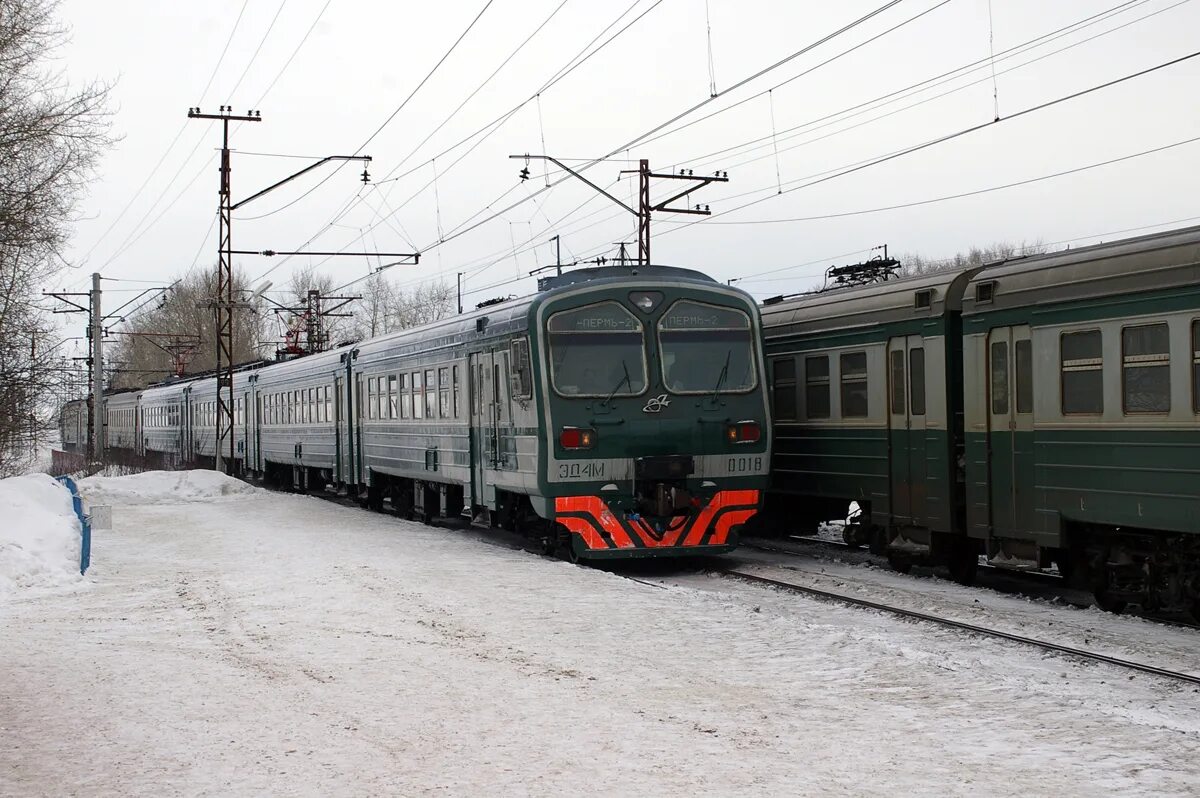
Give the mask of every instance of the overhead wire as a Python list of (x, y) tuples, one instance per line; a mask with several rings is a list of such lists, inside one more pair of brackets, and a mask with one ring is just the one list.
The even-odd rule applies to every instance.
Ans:
[[(812, 180), (800, 179), (797, 184), (785, 189), (781, 193), (786, 194), (820, 184), (964, 137), (982, 130), (991, 128), (1127, 82), (1179, 64), (1200, 56), (1200, 50), (1153, 66), (1029, 107), (1000, 119), (966, 127), (957, 131), (871, 159)], [(707, 219), (724, 216), (761, 203), (781, 195), (772, 194), (715, 214)], [(665, 231), (662, 235), (669, 234), (701, 222), (693, 221)]]
[(398, 105), (384, 121), (354, 152), (356, 156), (387, 127), (420, 90), (450, 56), (470, 32), (489, 7), (493, 4), (494, 0), (486, 0), (483, 6), (468, 25), (445, 53), (405, 99)]

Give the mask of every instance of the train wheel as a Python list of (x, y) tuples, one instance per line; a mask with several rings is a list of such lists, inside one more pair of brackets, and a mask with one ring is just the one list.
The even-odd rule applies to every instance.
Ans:
[(947, 566), (952, 579), (959, 584), (968, 586), (974, 584), (978, 569), (978, 555), (974, 548), (968, 545), (962, 545), (955, 548), (948, 558)]
[(845, 544), (851, 548), (861, 548), (863, 531), (860, 525), (856, 524), (846, 524), (843, 528), (842, 537)]
[(1124, 599), (1113, 597), (1106, 588), (1097, 588), (1093, 593), (1093, 597), (1097, 606), (1104, 611), (1116, 614), (1120, 614), (1126, 609), (1128, 602)]
[(902, 574), (908, 574), (911, 570), (913, 563), (907, 558), (898, 556), (888, 552), (887, 560), (890, 567), (895, 571)]

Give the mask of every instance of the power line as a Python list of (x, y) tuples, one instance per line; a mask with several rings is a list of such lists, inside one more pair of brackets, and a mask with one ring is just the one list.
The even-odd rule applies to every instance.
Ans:
[(1061, 171), (990, 187), (916, 201), (853, 211), (780, 219), (745, 220), (739, 221), (717, 221), (711, 223), (722, 225), (749, 225), (772, 224), (824, 220), (856, 216), (921, 206), (994, 192), (1041, 182), (1131, 160), (1148, 155), (1158, 153), (1200, 141), (1200, 136), (1183, 140), (1130, 154)]
[[(597, 47), (588, 52), (589, 48), (639, 4), (643, 0), (634, 0), (632, 4), (577, 53), (533, 94), (527, 99), (473, 133), (432, 157), (441, 158), (487, 130), (486, 135), (450, 165), (442, 174), (452, 169), (484, 141), (493, 134), (513, 115), (535, 98), (536, 94), (547, 90), (606, 47), (664, 1), (656, 0), (651, 6)], [(335, 226), (337, 222), (357, 206), (361, 196), (360, 192), (350, 198), (330, 221), (311, 236), (301, 247), (307, 247)], [(378, 184), (397, 181), (425, 167), (430, 162), (426, 162), (399, 175), (394, 175), (395, 167)], [(415, 194), (396, 208), (392, 215), (396, 214), (409, 202), (422, 192), (432, 186), (431, 180)], [(287, 262), (285, 258), (256, 279), (261, 279)], [(366, 236), (361, 235), (356, 239), (351, 240), (345, 247), (352, 246)], [(372, 225), (367, 230), (373, 230), (383, 219)]]
[[(1200, 50), (1159, 64), (1019, 111), (1006, 117), (971, 126), (922, 143), (886, 154), (834, 172), (826, 176), (804, 182), (783, 190), (784, 194), (810, 187), (915, 153), (1003, 123), (1029, 115), (1129, 81), (1187, 61), (1200, 55)], [(727, 215), (781, 195), (775, 193), (715, 214), (709, 219)], [(666, 231), (662, 234), (675, 232), (700, 222), (691, 221)]]
[(398, 105), (381, 125), (355, 150), (354, 155), (359, 154), (396, 116), (420, 90), (425, 84), (437, 71), (474, 27), (479, 20), (495, 0), (487, 0), (484, 5), (468, 25), (441, 58), (417, 85), (407, 97)]
[[(989, 59), (985, 57), (871, 99), (779, 131), (778, 136), (785, 141), (804, 134), (795, 132), (808, 128), (819, 129), (870, 111), (893, 102), (898, 101), (988, 67)], [(997, 61), (1006, 60), (1034, 48), (1051, 42), (1134, 7), (1143, 5), (1150, 0), (1131, 0), (1100, 13), (1038, 36), (1003, 51), (995, 57)], [(1182, 0), (1173, 5), (1144, 16), (1006, 70), (1003, 74), (1034, 63), (1174, 8), (1190, 0)], [(772, 145), (772, 136), (766, 135), (688, 159), (681, 163), (706, 162), (710, 159), (744, 148), (763, 149)], [(898, 110), (907, 110), (978, 84), (976, 81)], [(897, 112), (893, 112), (871, 119), (876, 121)], [(842, 128), (839, 132), (845, 132), (853, 128)]]
[[(904, 0), (890, 0), (887, 3), (771, 64), (736, 82), (723, 92), (705, 99), (607, 153), (603, 158), (611, 157), (647, 139), (663, 129), (688, 116), (713, 101), (750, 83), (819, 46), (855, 28), (903, 1)], [(444, 243), (467, 233), (528, 201), (526, 198), (483, 220), (445, 237), (440, 243)], [(591, 162), (581, 165), (577, 171), (583, 172), (600, 162), (600, 158)], [(569, 178), (564, 177), (533, 193), (532, 197)]]
[(326, 0), (301, 39), (278, 72), (268, 85), (254, 105), (259, 106), (290, 66), (322, 18), (333, 0)]
[(228, 96), (232, 97), (240, 86), (257, 58), (275, 25), (288, 0), (281, 0), (279, 5), (267, 28), (238, 79), (229, 93)]
[(229, 35), (216, 64), (213, 69), (203, 90), (197, 105), (202, 105), (207, 94), (225, 57), (250, 0), (243, 0), (242, 5), (230, 31)]
[[(924, 90), (948, 83), (955, 78), (943, 80), (934, 77), (935, 83), (931, 83), (918, 91), (909, 92), (907, 88), (899, 91), (905, 97), (889, 95), (836, 112), (789, 129), (795, 131), (805, 127), (812, 129), (784, 137), (784, 140), (794, 139), (815, 131), (853, 118), (919, 93)], [(808, 139), (778, 151), (787, 152), (846, 133), (859, 128), (935, 101), (989, 81), (990, 77), (986, 76), (893, 110), (886, 112), (849, 126), (840, 128), (824, 135)], [(1024, 62), (1011, 66), (997, 74), (1005, 75), (1090, 42), (1157, 15), (1173, 9), (1190, 1), (1180, 0), (1172, 5), (1167, 7), (1072, 43)], [(732, 164), (725, 164), (724, 167), (732, 169), (769, 158), (769, 153)], [(987, 64), (985, 59), (982, 66), (963, 72), (959, 77), (986, 69)], [(744, 152), (749, 152), (755, 149), (765, 149), (768, 144), (762, 144), (755, 147), (751, 147)], [(1045, 44), (1062, 37), (1055, 36), (1040, 43)], [(725, 152), (745, 145), (736, 145), (719, 152)], [(746, 143), (752, 144), (758, 141), (764, 141), (768, 136)], [(736, 196), (745, 196), (753, 192), (745, 192)], [(1014, 53), (1000, 60), (1020, 54)], [(923, 81), (915, 86), (923, 85), (929, 81)], [(701, 160), (702, 164), (714, 162)], [(711, 156), (701, 156), (702, 160), (707, 158)], [(1149, 0), (1141, 0), (1142, 4)], [(887, 100), (879, 103), (879, 99)]]
[(504, 61), (486, 78), (432, 131), (403, 158), (397, 164), (395, 169), (399, 169), (435, 135), (461, 111), (463, 107), (491, 82), (501, 70), (528, 45), (530, 41), (540, 33), (554, 18), (570, 0), (562, 0), (532, 33), (512, 51)]

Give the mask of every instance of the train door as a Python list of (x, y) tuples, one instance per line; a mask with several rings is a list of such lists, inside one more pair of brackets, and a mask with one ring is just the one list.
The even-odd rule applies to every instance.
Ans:
[(1033, 530), (1033, 424), (1032, 345), (1029, 326), (993, 328), (987, 337), (988, 473), (991, 534), (1002, 537)]
[(893, 523), (928, 527), (927, 501), (926, 376), (924, 340), (918, 335), (895, 337), (889, 340), (887, 353), (889, 396), (889, 470), (891, 489)]
[(334, 423), (336, 432), (335, 437), (335, 481), (342, 484), (349, 484), (349, 478), (351, 458), (350, 451), (350, 429), (346, 391), (346, 379), (342, 376), (336, 376), (334, 383)]
[(472, 503), (490, 508), (495, 508), (494, 474), (498, 466), (499, 410), (495, 352), (472, 352), (469, 357), (468, 373), (470, 386), (470, 444), (472, 459)]

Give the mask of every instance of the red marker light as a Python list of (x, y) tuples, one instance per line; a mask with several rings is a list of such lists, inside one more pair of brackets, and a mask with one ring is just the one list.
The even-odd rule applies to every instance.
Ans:
[(594, 430), (585, 428), (569, 427), (564, 427), (560, 433), (559, 442), (563, 449), (589, 449), (594, 446), (596, 439), (596, 434)]
[(742, 444), (755, 443), (761, 440), (761, 429), (758, 423), (753, 421), (741, 421), (734, 424), (728, 425), (726, 434), (728, 442), (734, 444)]

